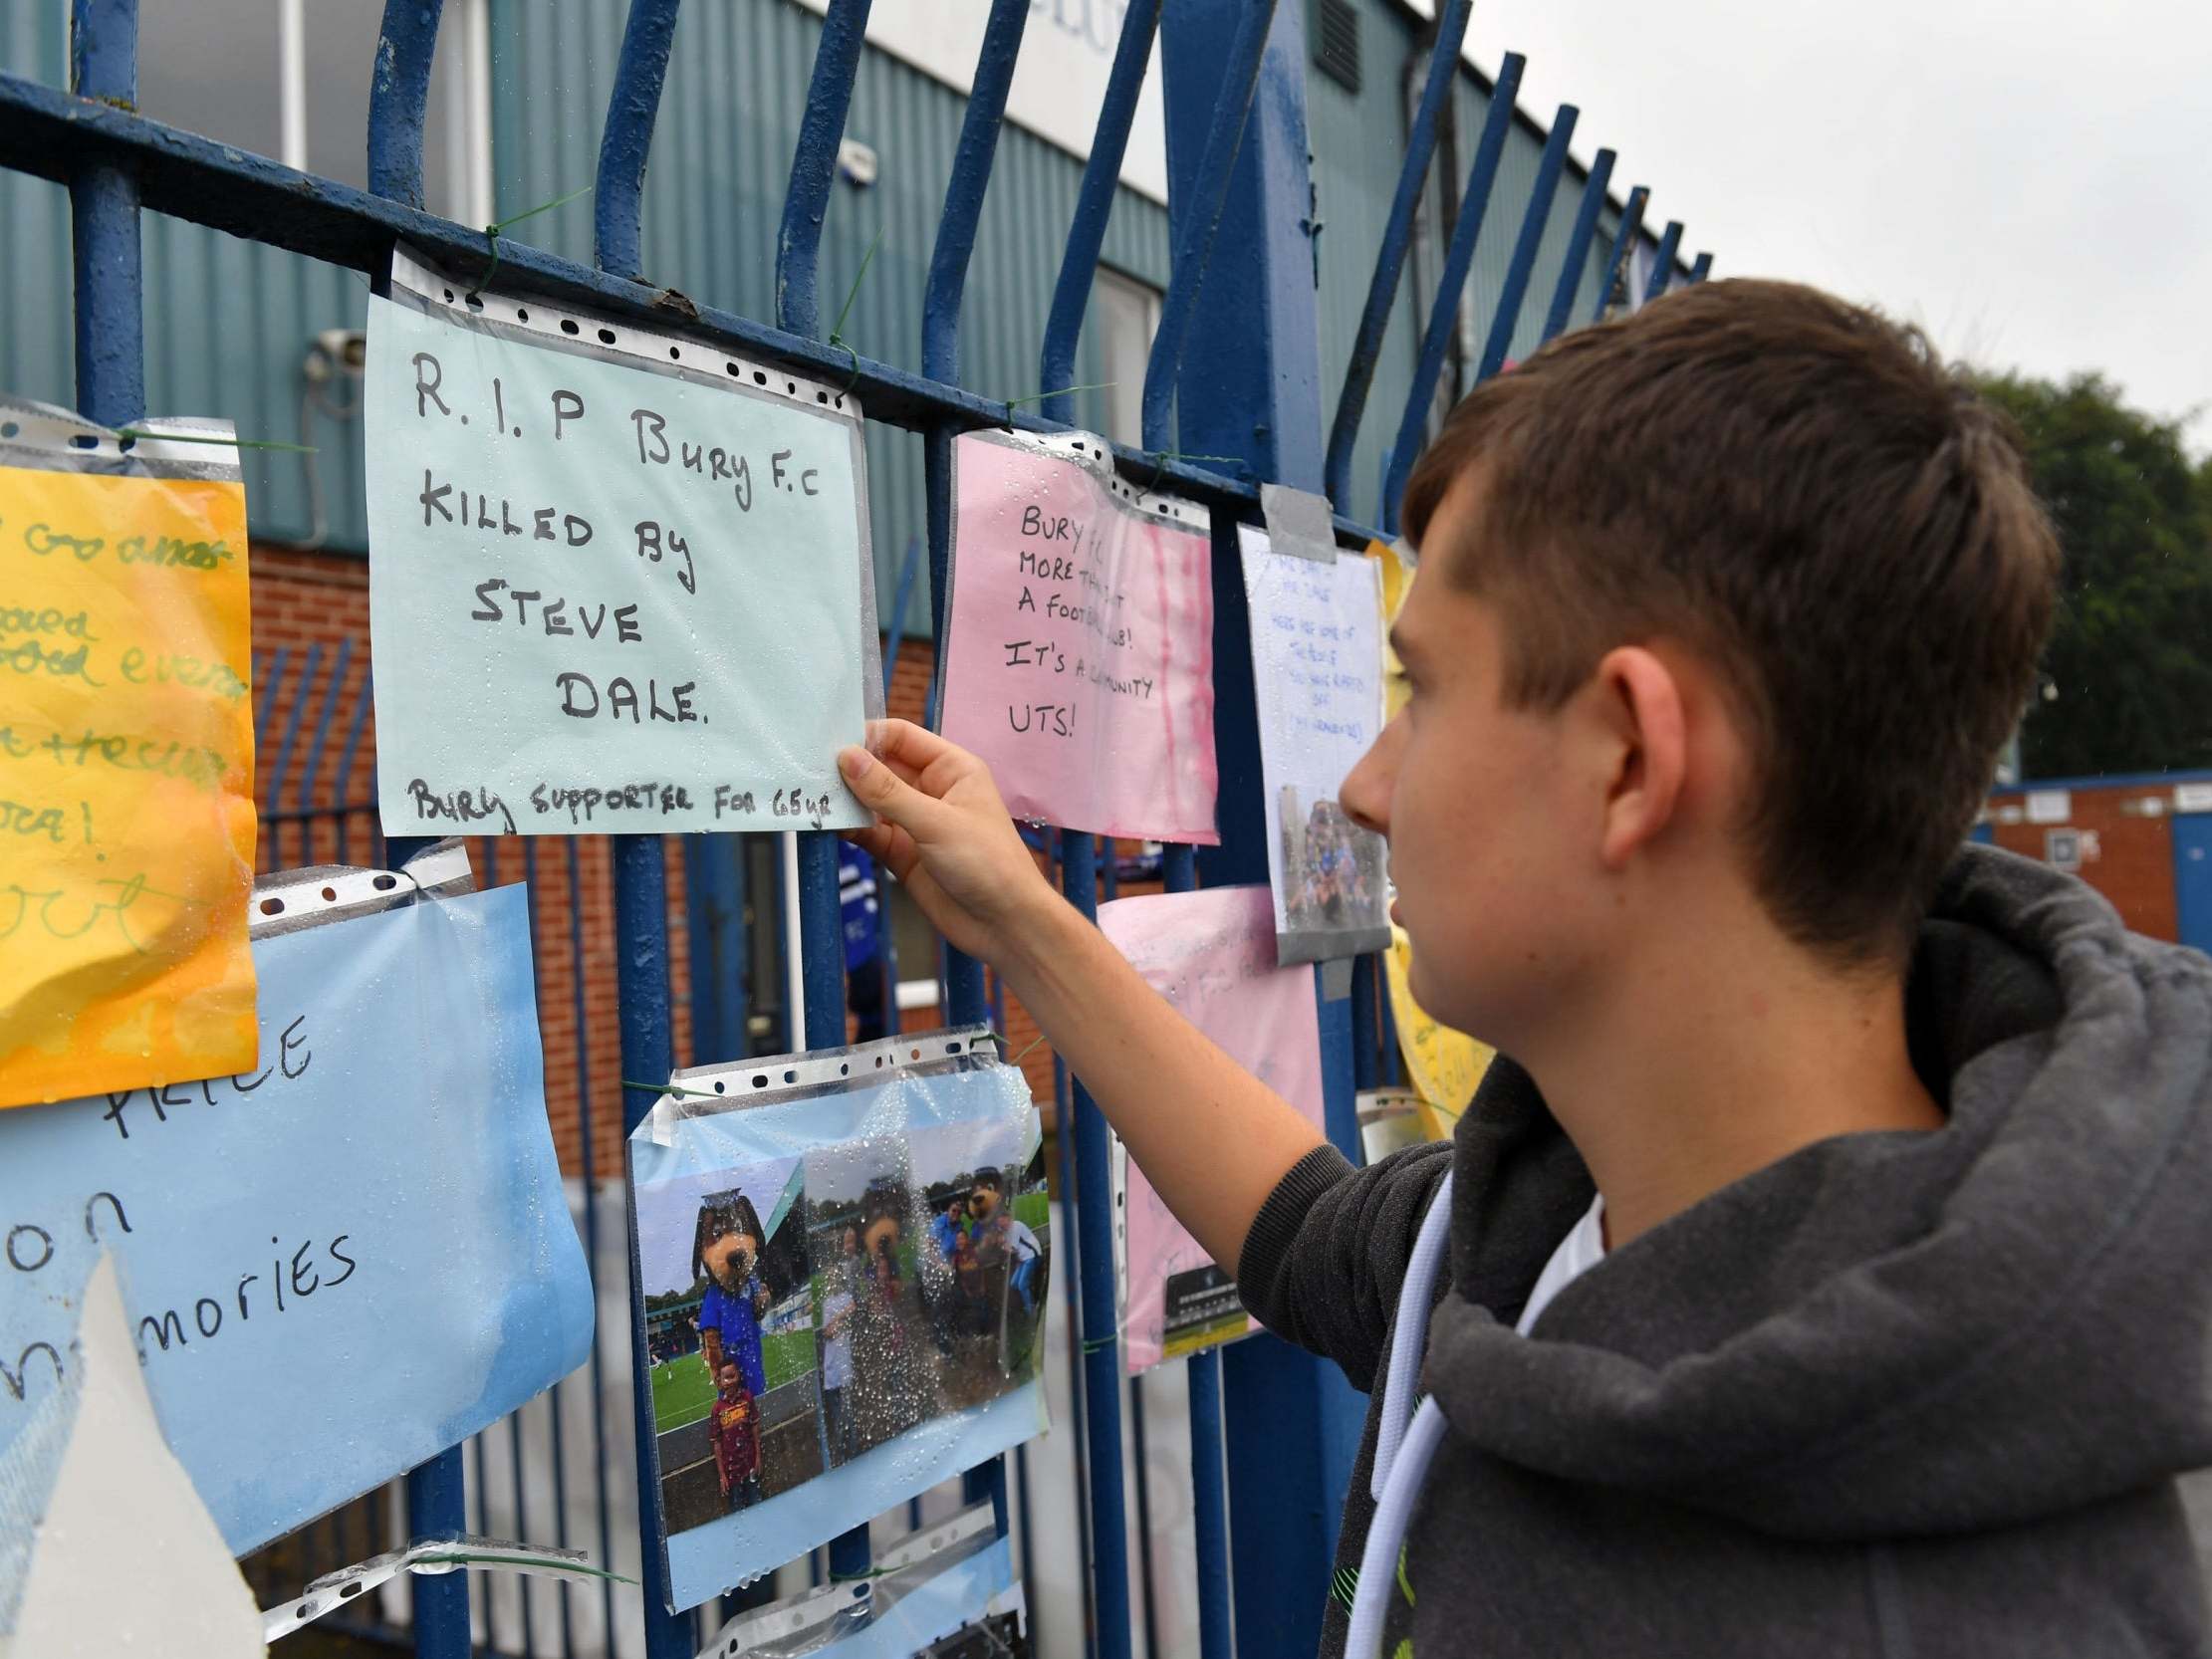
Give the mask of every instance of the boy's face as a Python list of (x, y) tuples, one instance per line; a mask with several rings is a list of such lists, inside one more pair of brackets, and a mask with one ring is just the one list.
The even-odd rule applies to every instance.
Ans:
[(1391, 913), (1414, 941), (1412, 993), (1437, 1020), (1510, 1049), (1517, 1032), (1570, 987), (1598, 934), (1604, 903), (1593, 858), (1604, 799), (1590, 786), (1592, 756), (1578, 756), (1573, 700), (1560, 712), (1504, 707), (1501, 623), (1493, 607), (1454, 583), (1445, 568), (1472, 527), (1479, 485), (1464, 480), (1438, 505), (1424, 538), (1422, 566), (1393, 631), (1410, 685), (1411, 699), (1346, 780), (1340, 799), (1353, 820), (1386, 834), (1397, 899)]
[(739, 1391), (743, 1385), (742, 1373), (734, 1362), (725, 1362), (718, 1373), (718, 1385), (724, 1394), (733, 1394)]

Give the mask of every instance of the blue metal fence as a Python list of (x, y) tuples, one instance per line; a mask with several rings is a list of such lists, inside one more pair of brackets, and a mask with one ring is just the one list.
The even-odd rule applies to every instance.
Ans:
[[(943, 638), (953, 438), (977, 426), (1056, 430), (1073, 416), (1068, 386), (1141, 80), (1156, 37), (1164, 65), (1173, 265), (1143, 384), (1143, 447), (1113, 449), (1129, 478), (1191, 495), (1213, 515), (1220, 847), (1165, 849), (1164, 885), (1266, 880), (1256, 721), (1236, 525), (1254, 518), (1262, 479), (1330, 492), (1346, 545), (1371, 534), (1352, 511), (1350, 465), (1458, 65), (1469, 0), (1447, 0), (1326, 445), (1314, 289), (1318, 225), (1309, 180), (1303, 7), (1266, 0), (1130, 0), (1038, 354), (1044, 399), (1033, 413), (962, 387), (961, 302), (1031, 0), (992, 0), (923, 294), (919, 374), (820, 338), (819, 248), (870, 0), (829, 0), (777, 236), (774, 323), (681, 300), (686, 328), (746, 356), (856, 389), (871, 420), (919, 434), (924, 446), (931, 611)], [(136, 0), (73, 0), (70, 91), (0, 75), (0, 165), (66, 184), (72, 207), (77, 404), (91, 419), (123, 426), (145, 412), (140, 213), (153, 210), (363, 272), (379, 285), (401, 240), (459, 271), (501, 263), (503, 283), (649, 323), (678, 300), (642, 266), (643, 191), (679, 0), (632, 0), (602, 136), (593, 207), (597, 264), (591, 267), (423, 211), (422, 134), (439, 0), (387, 0), (371, 87), (367, 191), (303, 173), (136, 116)], [(1266, 1336), (1187, 1360), (1201, 1654), (1289, 1654), (1313, 1649), (1361, 1404), (1336, 1373)], [(1106, 1125), (1079, 1081), (1064, 1093), (1062, 1199), (1074, 1208), (1079, 1273), (1068, 1276), (1079, 1347), (1081, 1437), (1090, 1654), (1121, 1659), (1152, 1633), (1149, 1577), (1129, 1574)], [(266, 856), (271, 863), (384, 856), (359, 777), (369, 669), (344, 646), (272, 651), (257, 663)], [(636, 835), (610, 838), (621, 1077), (659, 1079), (676, 1064), (667, 841)], [(1386, 472), (1381, 528), (1426, 430), (1511, 120), (1522, 61), (1509, 53), (1491, 100), (1434, 293), (1417, 362)], [(591, 1086), (593, 1033), (586, 1015), (586, 843), (478, 845), (478, 870), (565, 894), (571, 978), (587, 1242), (599, 1263)], [(846, 1003), (835, 838), (801, 834), (797, 885), (808, 1047), (843, 1043)], [(1384, 1070), (1386, 1015), (1368, 962), (1346, 989), (1325, 973), (1320, 1011), (1330, 1138), (1357, 1157), (1352, 1093)], [(1473, 377), (1498, 372), (1526, 308), (1577, 115), (1565, 107), (1550, 130)], [(482, 1438), (407, 1477), (405, 1526), (418, 1536), (482, 1526), (492, 1487)], [(459, 1574), (415, 1582), (411, 1624), (417, 1654), (460, 1659), (471, 1651), (468, 1582)], [(1581, 196), (1541, 335), (1569, 326), (1614, 159), (1601, 150)], [(551, 1465), (558, 1540), (611, 1548), (604, 1414), (594, 1408), (596, 1535), (572, 1538), (557, 1394)], [(1089, 915), (1116, 862), (1086, 833), (1054, 836), (1063, 891)], [(643, 1619), (651, 1659), (692, 1654), (697, 1627), (667, 1612), (657, 1551), (645, 1548)], [(981, 965), (948, 952), (939, 1012), (952, 1025), (994, 1018)], [(643, 1331), (630, 1331), (640, 1514), (654, 1512)], [(321, 1552), (386, 1542), (370, 1503), (327, 1520)], [(1616, 300), (1647, 197), (1639, 185), (1621, 216), (1598, 305)], [(1002, 1459), (968, 1474), (966, 1493), (1008, 1523), (1007, 1472)], [(827, 1565), (835, 1576), (870, 1570), (864, 1528), (835, 1541)], [(523, 1425), (502, 1426), (516, 1515), (525, 1513)], [(1668, 224), (1645, 298), (1668, 286), (1682, 226)], [(623, 1089), (624, 1132), (651, 1106), (651, 1088)], [(734, 970), (694, 937), (692, 975)], [(558, 1609), (564, 1652), (576, 1648), (570, 1589)], [(585, 1386), (597, 1402), (605, 1349), (597, 1344)], [(523, 1600), (522, 1650), (542, 1645)], [(711, 885), (701, 856), (692, 896)]]

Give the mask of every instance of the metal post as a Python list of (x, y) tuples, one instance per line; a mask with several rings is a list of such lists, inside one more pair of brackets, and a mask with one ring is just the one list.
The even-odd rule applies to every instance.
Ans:
[[(655, 1087), (674, 1067), (668, 961), (665, 850), (658, 834), (610, 836), (614, 873), (621, 1075), (647, 1086), (622, 1088), (624, 1137), (646, 1117), (655, 1099)], [(633, 0), (599, 160), (595, 210), (596, 256), (602, 271), (632, 280), (639, 278), (641, 184), (673, 27), (675, 0)], [(664, 1554), (652, 1544), (648, 1531), (642, 1550), (643, 1619), (647, 1659), (684, 1659), (692, 1651), (688, 1623), (667, 1609), (671, 1596)], [(641, 1525), (657, 1514), (658, 1493), (654, 1477), (655, 1422), (644, 1321), (631, 1319), (632, 1391), (636, 1478)]]
[(1622, 289), (1624, 273), (1640, 229), (1641, 219), (1649, 194), (1648, 187), (1638, 185), (1633, 188), (1620, 217), (1597, 303), (1591, 315), (1591, 322), (1598, 321), (1612, 303), (1616, 289)]
[(811, 339), (819, 332), (818, 270), (821, 239), (870, 8), (870, 0), (833, 0), (823, 22), (814, 69), (788, 182), (778, 244), (775, 300), (780, 328)]
[[(133, 168), (106, 161), (88, 161), (75, 168), (70, 183), (75, 284), (75, 355), (78, 408), (89, 419), (108, 426), (123, 426), (144, 415), (142, 282), (138, 179)], [(71, 15), (71, 86), (77, 97), (135, 106), (136, 96), (137, 0), (73, 0)]]
[(1588, 178), (1540, 341), (1549, 342), (1565, 330), (1585, 272), (1599, 213), (1603, 205), (1616, 152), (1608, 148), (1598, 150)]
[(1385, 535), (1394, 531), (1404, 484), (1427, 427), (1428, 412), (1450, 344), (1457, 332), (1461, 299), (1509, 129), (1526, 58), (1510, 51), (1503, 58), (1470, 169), (1397, 434), (1388, 458), (1379, 517)]
[(1472, 0), (1451, 0), (1437, 26), (1421, 101), (1408, 135), (1408, 143), (1330, 435), (1325, 471), (1328, 496), (1343, 509), (1351, 504), (1352, 455), (1381, 344), (1411, 238), (1413, 218), (1428, 175), (1440, 118), (1458, 77), (1461, 50)]
[[(1282, 6), (1277, 12), (1215, 244), (1238, 253), (1206, 273), (1180, 373), (1179, 435), (1185, 449), (1238, 457), (1258, 476), (1317, 490), (1323, 483), (1324, 456), (1304, 105), (1306, 51), (1302, 6)], [(1263, 1333), (1227, 1349), (1219, 1363), (1235, 1405), (1226, 1424), (1236, 1641), (1247, 1654), (1314, 1652), (1339, 1517), (1361, 1422), (1360, 1402), (1335, 1370)], [(1266, 879), (1267, 862), (1247, 613), (1232, 513), (1214, 514), (1216, 740), (1222, 845), (1200, 858), (1209, 884)], [(1203, 204), (1190, 164), (1202, 155), (1218, 89), (1235, 71), (1235, 48), (1247, 9), (1235, 0), (1169, 0), (1162, 25), (1172, 212)], [(1324, 1005), (1324, 1072), (1333, 1136), (1355, 1132), (1345, 1002)], [(1210, 1412), (1205, 1367), (1192, 1370), (1195, 1446)], [(1194, 1453), (1194, 1481), (1202, 1493), (1208, 1470)], [(1227, 1640), (1216, 1619), (1214, 1642)]]
[(1499, 372), (1510, 348), (1549, 218), (1557, 197), (1558, 184), (1579, 114), (1574, 106), (1561, 106), (1540, 157), (1535, 181), (1510, 261), (1501, 294), (1475, 376), (1477, 383)]
[(1670, 285), (1673, 267), (1684, 227), (1680, 221), (1669, 221), (1664, 229), (1654, 261), (1652, 274), (1644, 295), (1644, 303), (1648, 303), (1664, 294)]

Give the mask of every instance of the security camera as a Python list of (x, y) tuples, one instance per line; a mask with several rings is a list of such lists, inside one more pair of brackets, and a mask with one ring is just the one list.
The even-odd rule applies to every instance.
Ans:
[(309, 379), (320, 383), (339, 375), (360, 379), (365, 371), (367, 347), (366, 334), (359, 330), (333, 328), (321, 331), (316, 335), (304, 365), (304, 371)]

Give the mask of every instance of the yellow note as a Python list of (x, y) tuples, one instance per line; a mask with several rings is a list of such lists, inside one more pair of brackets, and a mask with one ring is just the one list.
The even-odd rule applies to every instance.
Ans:
[(1391, 946), (1384, 959), (1389, 995), (1401, 1054), (1411, 1084), (1420, 1097), (1422, 1122), (1428, 1139), (1448, 1140), (1493, 1059), (1496, 1051), (1471, 1037), (1442, 1025), (1418, 1006), (1410, 993), (1411, 946), (1404, 928), (1393, 926)]
[(38, 467), (35, 453), (15, 445), (0, 472), (0, 1106), (248, 1071), (258, 1064), (254, 971), (246, 937), (255, 842), (247, 536), (243, 483), (233, 477), (111, 476)]
[(1366, 554), (1378, 561), (1380, 570), (1382, 620), (1381, 640), (1385, 719), (1393, 719), (1401, 712), (1409, 693), (1402, 664), (1389, 641), (1389, 630), (1400, 611), (1414, 575), (1396, 545), (1370, 540)]

